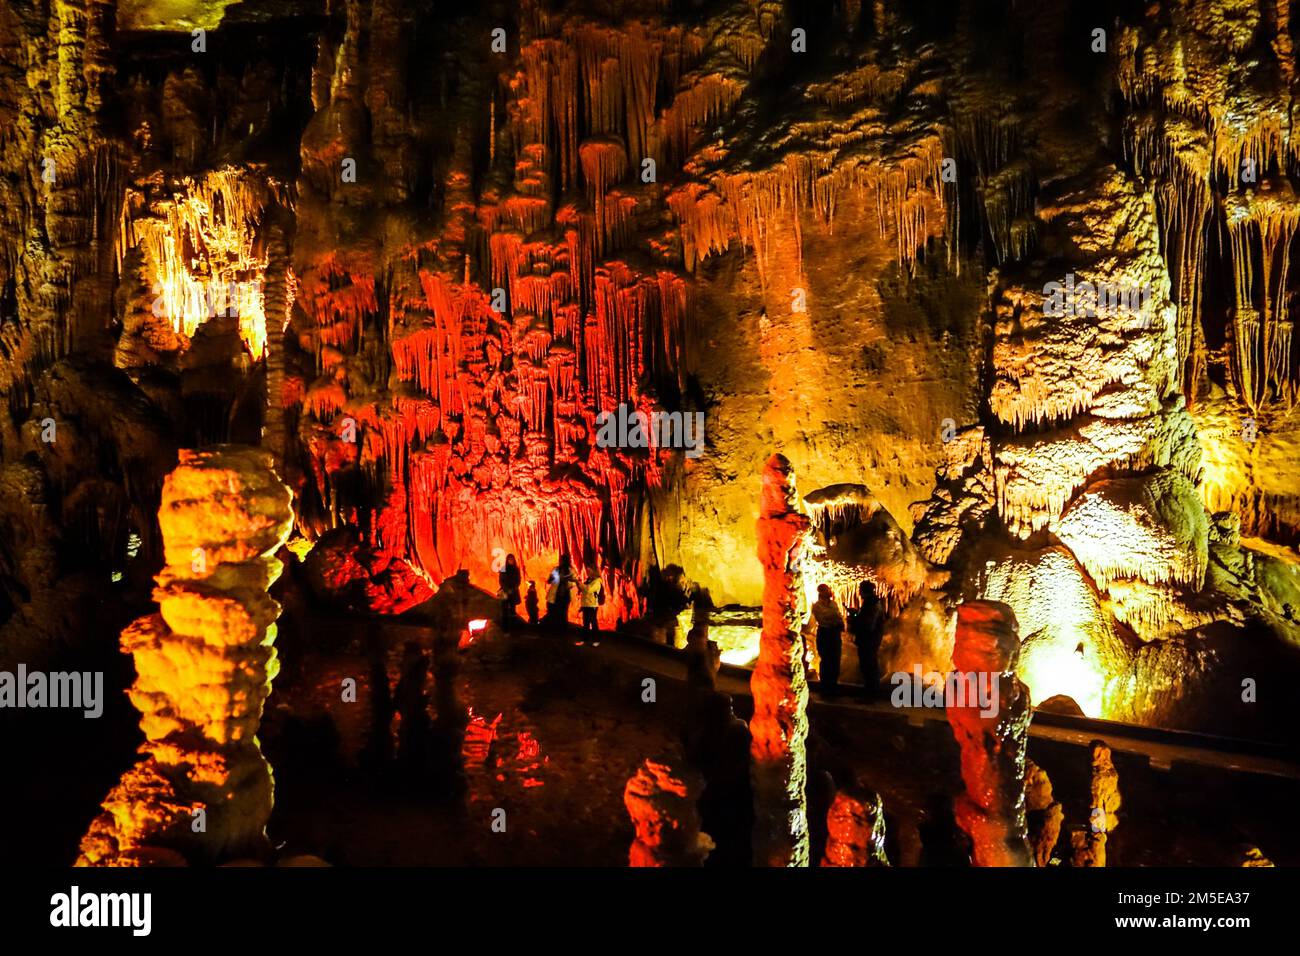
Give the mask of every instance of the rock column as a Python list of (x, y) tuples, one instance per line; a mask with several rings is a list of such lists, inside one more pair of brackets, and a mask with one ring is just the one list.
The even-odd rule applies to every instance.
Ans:
[(1118, 775), (1114, 765), (1110, 748), (1102, 740), (1093, 740), (1090, 745), (1091, 776), (1090, 787), (1090, 811), (1088, 825), (1071, 833), (1073, 864), (1078, 867), (1106, 867), (1108, 834), (1118, 825), (1117, 811), (1122, 803), (1118, 787)]
[(811, 521), (798, 510), (793, 470), (783, 455), (775, 454), (767, 462), (763, 478), (760, 517), (758, 523), (759, 556), (764, 569), (763, 624), (759, 656), (750, 682), (755, 706), (752, 722), (751, 768), (755, 805), (754, 863), (761, 866), (808, 866), (810, 854), (805, 789), (807, 768), (805, 745), (808, 729), (806, 711), (808, 694), (801, 627), (801, 561)]
[(969, 692), (962, 701), (948, 700), (947, 717), (961, 752), (961, 772), (966, 791), (954, 801), (956, 823), (972, 840), (972, 862), (977, 866), (1032, 866), (1027, 836), (1025, 806), (1025, 748), (1030, 717), (1028, 691), (1014, 674), (1020, 646), (1015, 615), (1008, 606), (996, 602), (972, 601), (959, 606), (953, 658), (954, 670), (969, 681), (968, 690), (984, 679), (996, 693), (985, 711)]
[(1043, 769), (1030, 760), (1027, 764), (1025, 783), (1028, 833), (1036, 865), (1040, 867), (1048, 866), (1059, 838), (1063, 820), (1063, 806), (1054, 799), (1052, 785), (1048, 776)]
[(138, 762), (109, 794), (82, 842), (78, 865), (138, 865), (216, 862), (267, 855), (264, 829), (272, 808), (273, 780), (256, 738), (263, 707), (279, 665), (273, 645), (279, 605), (266, 593), (283, 569), (273, 554), (288, 537), (292, 524), (291, 493), (273, 472), (271, 455), (261, 449), (227, 446), (204, 451), (181, 451), (179, 465), (165, 480), (159, 517), (166, 561), (154, 593), (160, 612), (136, 620), (123, 631), (120, 645), (133, 656), (138, 676), (129, 693), (146, 739)]

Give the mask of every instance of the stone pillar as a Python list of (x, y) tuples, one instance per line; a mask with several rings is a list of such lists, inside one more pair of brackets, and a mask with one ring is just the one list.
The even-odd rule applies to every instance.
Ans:
[(1118, 824), (1117, 812), (1121, 804), (1121, 798), (1118, 786), (1118, 775), (1114, 765), (1110, 748), (1102, 740), (1093, 740), (1090, 744), (1091, 772), (1090, 801), (1090, 820), (1094, 829), (1110, 834)]
[(1031, 760), (1028, 760), (1025, 781), (1026, 809), (1028, 834), (1036, 865), (1040, 867), (1048, 866), (1059, 838), (1063, 820), (1063, 809), (1061, 804), (1054, 799), (1052, 785), (1046, 772)]
[(763, 624), (759, 656), (751, 679), (754, 713), (751, 723), (751, 770), (755, 805), (754, 864), (761, 866), (809, 866), (810, 856), (805, 790), (807, 768), (805, 745), (808, 729), (806, 711), (808, 692), (800, 627), (802, 582), (801, 561), (811, 521), (798, 510), (793, 470), (785, 457), (776, 453), (767, 462), (763, 478), (760, 515), (758, 526), (759, 557), (764, 569)]
[(128, 695), (141, 714), (141, 758), (110, 793), (82, 841), (78, 865), (138, 865), (213, 862), (268, 855), (264, 830), (274, 802), (271, 773), (256, 738), (263, 705), (279, 667), (273, 644), (279, 605), (266, 593), (283, 568), (273, 555), (288, 537), (292, 524), (291, 494), (272, 469), (270, 453), (260, 449), (226, 446), (203, 451), (181, 451), (179, 464), (165, 480), (159, 517), (166, 561), (153, 594), (161, 612), (138, 619), (123, 631), (121, 645), (133, 655), (138, 676)]
[(1108, 834), (1118, 825), (1117, 812), (1121, 803), (1118, 787), (1118, 775), (1113, 763), (1111, 750), (1102, 740), (1093, 740), (1090, 745), (1091, 774), (1090, 793), (1090, 809), (1088, 825), (1071, 832), (1073, 865), (1080, 867), (1106, 867)]
[(883, 847), (886, 834), (882, 800), (878, 794), (863, 790), (841, 790), (836, 795), (827, 815), (828, 836), (821, 867), (849, 867), (890, 866)]
[[(1015, 615), (1005, 603), (972, 600), (959, 606), (952, 665), (959, 676), (970, 675), (964, 700), (948, 700), (947, 717), (961, 752), (961, 771), (966, 790), (954, 803), (955, 820), (972, 841), (974, 866), (1032, 866), (1025, 817), (1025, 749), (1030, 715), (1028, 691), (1014, 674), (1020, 646)], [(971, 690), (984, 680), (996, 694), (989, 712), (984, 712)]]
[(636, 836), (629, 853), (629, 866), (634, 867), (679, 867), (702, 866), (714, 844), (708, 835), (701, 833), (696, 803), (701, 786), (693, 776), (679, 774), (666, 762), (646, 759), (625, 786), (624, 801), (635, 828)]

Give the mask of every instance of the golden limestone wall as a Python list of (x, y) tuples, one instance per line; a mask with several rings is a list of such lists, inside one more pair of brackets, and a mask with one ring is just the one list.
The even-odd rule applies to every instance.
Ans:
[(259, 449), (223, 445), (207, 451), (181, 451), (179, 466), (165, 479), (160, 516), (166, 562), (153, 593), (161, 612), (135, 620), (122, 634), (122, 649), (133, 656), (138, 676), (129, 692), (146, 738), (140, 759), (103, 801), (104, 810), (83, 838), (78, 865), (144, 865), (225, 861), (266, 852), (264, 829), (272, 807), (272, 775), (255, 736), (278, 664), (273, 644), (279, 605), (266, 593), (283, 568), (273, 555), (286, 540), (292, 525), (291, 494), (272, 469), (271, 455)]

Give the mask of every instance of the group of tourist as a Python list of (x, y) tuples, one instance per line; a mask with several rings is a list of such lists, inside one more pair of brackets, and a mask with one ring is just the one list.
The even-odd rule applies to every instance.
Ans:
[[(863, 683), (868, 696), (874, 696), (878, 689), (881, 677), (877, 660), (886, 620), (886, 608), (873, 583), (867, 579), (859, 584), (859, 605), (849, 611), (847, 625), (856, 648)], [(810, 608), (810, 624), (814, 625), (817, 653), (820, 660), (819, 689), (825, 695), (832, 696), (838, 693), (843, 641), (846, 621), (829, 585), (821, 584), (818, 588), (818, 599)]]
[(576, 590), (579, 598), (583, 632), (598, 632), (598, 609), (605, 604), (605, 591), (598, 560), (590, 562), (584, 575), (579, 575), (574, 571), (569, 554), (561, 553), (557, 566), (547, 576), (545, 617), (539, 620), (539, 600), (535, 582), (529, 580), (526, 595), (521, 595), (522, 572), (514, 554), (507, 555), (504, 566), (498, 574), (499, 591), (498, 596), (502, 603), (502, 626), (507, 629), (520, 622), (518, 606), (523, 601), (529, 625), (536, 626), (541, 622), (549, 631), (563, 631), (567, 626), (570, 605)]
[[(866, 694), (873, 696), (878, 689), (880, 677), (878, 658), (886, 617), (885, 604), (871, 581), (865, 580), (859, 584), (859, 606), (850, 610), (846, 620), (830, 586), (821, 583), (818, 588), (818, 599), (810, 609), (809, 624), (814, 627), (817, 652), (820, 660), (819, 689), (825, 696), (838, 693), (844, 632), (847, 628), (855, 645)], [(605, 589), (598, 561), (590, 561), (583, 575), (576, 574), (568, 553), (562, 553), (546, 579), (546, 616), (539, 618), (540, 608), (536, 584), (529, 580), (526, 593), (522, 593), (522, 571), (514, 554), (509, 554), (498, 576), (499, 588), (497, 597), (502, 601), (501, 623), (506, 630), (519, 623), (518, 605), (524, 603), (528, 623), (533, 626), (542, 625), (550, 632), (562, 632), (567, 628), (570, 605), (576, 590), (580, 604), (582, 631), (598, 634), (598, 609), (605, 604)]]

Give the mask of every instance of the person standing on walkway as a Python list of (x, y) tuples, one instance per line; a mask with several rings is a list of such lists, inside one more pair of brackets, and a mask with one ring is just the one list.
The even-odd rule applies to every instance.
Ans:
[(551, 572), (548, 578), (546, 620), (549, 629), (557, 633), (562, 633), (567, 625), (567, 619), (572, 587), (574, 583), (570, 557), (567, 552), (561, 554), (557, 565)]
[(530, 580), (528, 586), (524, 601), (529, 624), (534, 627), (539, 623), (539, 601), (535, 582)]
[(811, 619), (816, 625), (816, 646), (820, 661), (819, 676), (819, 691), (828, 696), (837, 693), (841, 661), (844, 620), (830, 586), (821, 583), (818, 587), (818, 599), (811, 607)]
[(584, 633), (589, 632), (594, 634), (599, 632), (598, 619), (598, 608), (604, 604), (604, 585), (597, 566), (593, 565), (588, 571), (586, 577), (581, 586), (581, 604), (582, 626)]
[(878, 696), (881, 677), (878, 660), (886, 617), (884, 602), (879, 595), (873, 582), (864, 579), (859, 586), (860, 606), (850, 612), (848, 627), (856, 648), (865, 694), (869, 700)]
[(521, 598), (520, 589), (522, 582), (521, 570), (514, 554), (507, 554), (505, 565), (498, 574), (500, 596), (502, 601), (501, 622), (503, 628), (508, 629), (518, 620), (517, 608)]

